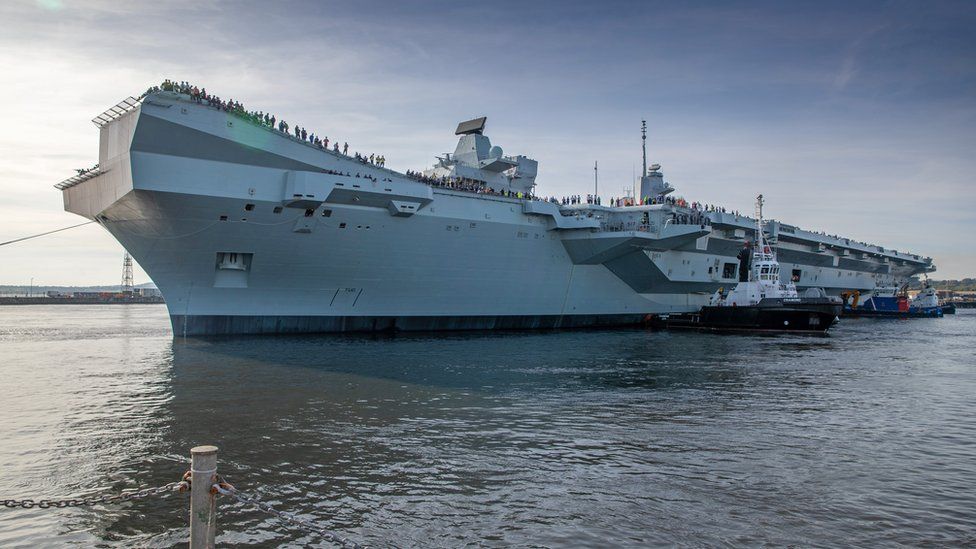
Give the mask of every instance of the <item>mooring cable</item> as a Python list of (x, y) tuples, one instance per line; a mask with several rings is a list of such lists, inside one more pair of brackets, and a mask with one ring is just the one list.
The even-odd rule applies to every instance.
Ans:
[(37, 234), (16, 239), (4, 242), (0, 242), (0, 246), (3, 246), (39, 237), (59, 232), (78, 227), (93, 223), (96, 221), (89, 221), (82, 223), (62, 228)]

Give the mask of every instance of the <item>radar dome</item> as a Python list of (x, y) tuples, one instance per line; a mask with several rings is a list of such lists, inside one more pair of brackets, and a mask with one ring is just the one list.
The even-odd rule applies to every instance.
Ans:
[(500, 146), (492, 146), (489, 152), (489, 158), (501, 158), (503, 155), (503, 150)]

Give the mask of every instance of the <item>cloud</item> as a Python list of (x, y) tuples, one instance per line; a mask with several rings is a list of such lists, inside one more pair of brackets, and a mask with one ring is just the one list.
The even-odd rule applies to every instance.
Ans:
[(852, 52), (845, 57), (834, 81), (834, 88), (837, 90), (843, 90), (856, 74), (855, 61), (855, 56)]
[[(592, 162), (599, 159), (605, 195), (621, 195), (640, 162), (639, 123), (648, 118), (650, 157), (685, 196), (749, 211), (753, 195), (765, 192), (776, 217), (796, 224), (936, 256), (942, 275), (962, 277), (976, 271), (967, 235), (975, 230), (972, 149), (976, 141), (976, 46), (970, 29), (976, 17), (968, 4), (861, 6), (827, 2), (814, 5), (760, 4), (529, 3), (279, 2), (179, 2), (123, 3), (63, 1), (57, 10), (26, 1), (0, 4), (0, 63), (7, 77), (0, 91), (6, 121), (0, 135), (0, 240), (71, 224), (79, 218), (61, 211), (60, 196), (50, 185), (95, 162), (98, 135), (89, 120), (110, 105), (166, 77), (201, 82), (209, 90), (350, 143), (354, 150), (385, 153), (394, 169), (429, 167), (434, 154), (453, 149), (456, 121), (488, 114), (488, 134), (510, 154), (525, 153), (540, 160), (540, 194), (586, 193), (592, 187)], [(118, 278), (120, 248), (104, 231), (87, 228), (0, 252), (0, 283), (16, 283), (35, 275), (52, 283), (103, 283)]]

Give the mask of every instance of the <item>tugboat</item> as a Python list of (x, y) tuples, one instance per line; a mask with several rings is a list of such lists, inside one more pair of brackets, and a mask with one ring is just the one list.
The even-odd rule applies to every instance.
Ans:
[[(865, 311), (898, 313), (908, 311), (908, 297), (896, 287), (877, 287), (873, 290), (871, 295), (860, 308)], [(851, 309), (857, 309), (858, 305), (855, 296), (855, 300), (851, 305)]]
[(757, 200), (757, 216), (756, 236), (751, 256), (751, 265), (743, 261), (743, 268), (748, 270), (748, 277), (742, 276), (739, 283), (727, 294), (722, 288), (712, 296), (709, 305), (702, 307), (698, 313), (658, 315), (652, 318), (651, 327), (671, 329), (691, 329), (722, 332), (777, 333), (785, 332), (824, 335), (841, 313), (843, 306), (839, 298), (829, 297), (822, 291), (808, 291), (804, 297), (800, 297), (792, 281), (784, 283), (780, 279), (780, 267), (775, 253), (764, 237), (762, 211), (764, 203), (763, 195), (758, 195)]
[(925, 280), (923, 288), (910, 303), (909, 308), (909, 312), (916, 316), (931, 317), (942, 317), (944, 313), (940, 305), (937, 293), (928, 280)]
[(855, 293), (850, 296), (852, 300), (844, 306), (843, 315), (848, 316), (902, 318), (927, 318), (942, 317), (944, 313), (944, 309), (939, 303), (937, 294), (927, 280), (923, 289), (914, 300), (909, 300), (906, 288), (884, 287), (878, 287), (873, 290), (871, 296), (862, 305), (858, 305), (859, 294)]

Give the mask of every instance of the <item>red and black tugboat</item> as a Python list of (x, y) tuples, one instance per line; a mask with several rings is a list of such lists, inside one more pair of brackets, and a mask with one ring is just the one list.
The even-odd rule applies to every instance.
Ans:
[(751, 255), (751, 262), (743, 261), (740, 270), (740, 281), (728, 294), (721, 288), (711, 299), (709, 305), (703, 307), (696, 313), (658, 315), (651, 320), (652, 327), (671, 329), (690, 329), (721, 332), (776, 333), (788, 332), (824, 335), (842, 313), (843, 303), (839, 298), (829, 297), (822, 291), (808, 291), (804, 297), (800, 297), (793, 282), (781, 282), (780, 277), (780, 268), (775, 252), (765, 239), (762, 219), (763, 195), (758, 195), (757, 200), (757, 219), (756, 236)]

